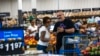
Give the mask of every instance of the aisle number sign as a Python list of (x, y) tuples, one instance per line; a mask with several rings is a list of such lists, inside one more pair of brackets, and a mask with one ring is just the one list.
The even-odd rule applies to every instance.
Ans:
[(23, 29), (21, 28), (15, 28), (17, 29), (12, 28), (10, 29), (0, 29), (0, 52), (1, 50), (0, 55), (4, 55), (7, 54), (5, 55), (16, 54), (20, 54), (24, 52), (23, 49), (24, 43), (23, 38), (24, 40), (24, 36)]

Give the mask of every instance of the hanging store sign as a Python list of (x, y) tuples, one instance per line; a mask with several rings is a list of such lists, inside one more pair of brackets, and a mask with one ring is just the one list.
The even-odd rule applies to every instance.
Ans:
[(71, 12), (71, 10), (65, 10), (65, 12)]
[(45, 14), (45, 11), (37, 11), (37, 14)]
[(96, 11), (100, 10), (100, 8), (92, 8), (92, 11)]
[(46, 14), (52, 14), (53, 12), (53, 10), (48, 10), (47, 9)]
[(83, 8), (82, 11), (91, 11), (91, 8)]
[(76, 13), (81, 11), (81, 9), (74, 9), (70, 11)]
[(58, 10), (53, 10), (53, 13), (56, 13), (57, 11)]
[(10, 16), (10, 13), (8, 12), (1, 12), (0, 15), (0, 17)]

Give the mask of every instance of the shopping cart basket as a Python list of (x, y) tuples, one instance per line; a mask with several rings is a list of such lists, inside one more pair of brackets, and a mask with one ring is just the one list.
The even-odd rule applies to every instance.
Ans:
[[(81, 37), (86, 37), (86, 40), (87, 38), (88, 40), (87, 35), (78, 34), (80, 35), (76, 34), (78, 35), (68, 35), (64, 36), (62, 40), (63, 40), (62, 43), (62, 47), (59, 53), (61, 54), (70, 53), (77, 53), (77, 56), (80, 56), (81, 52), (79, 46), (78, 45), (81, 41)], [(75, 48), (74, 46), (74, 49), (68, 49), (64, 48), (67, 47), (66, 44), (74, 44)], [(70, 37), (71, 38), (74, 37), (72, 38), (77, 37), (78, 37), (77, 40), (75, 40), (71, 42), (71, 41)], [(69, 38), (70, 40), (70, 41), (69, 43)]]

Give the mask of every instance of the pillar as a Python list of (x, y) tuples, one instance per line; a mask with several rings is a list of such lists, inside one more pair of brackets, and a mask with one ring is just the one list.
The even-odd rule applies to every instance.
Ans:
[(32, 14), (36, 14), (36, 0), (31, 0), (31, 4), (32, 10)]
[(20, 27), (23, 23), (22, 14), (22, 0), (17, 0), (18, 2), (18, 19), (19, 25)]

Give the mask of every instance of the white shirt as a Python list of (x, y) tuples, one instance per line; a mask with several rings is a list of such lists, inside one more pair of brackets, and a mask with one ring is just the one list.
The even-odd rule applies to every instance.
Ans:
[(79, 26), (81, 26), (83, 24), (80, 22), (75, 23)]
[(53, 31), (54, 27), (54, 25), (51, 25), (50, 27), (50, 31)]
[(87, 23), (94, 23), (95, 21), (95, 19), (93, 18), (88, 18), (87, 21)]
[(48, 46), (48, 42), (44, 42), (40, 39), (41, 33), (42, 31), (46, 31), (45, 37), (43, 38), (50, 39), (50, 34), (46, 27), (45, 26), (41, 26), (43, 27), (39, 28), (39, 39), (38, 43), (39, 45)]
[(94, 32), (96, 29), (96, 27), (89, 27), (91, 28), (88, 28), (86, 29)]
[(95, 21), (97, 24), (99, 20), (100, 22), (100, 17), (95, 17)]
[[(28, 30), (34, 31), (38, 29), (38, 28), (35, 24), (34, 27), (30, 25), (28, 28)], [(35, 36), (36, 32), (32, 32), (34, 33), (30, 34), (30, 36)]]

